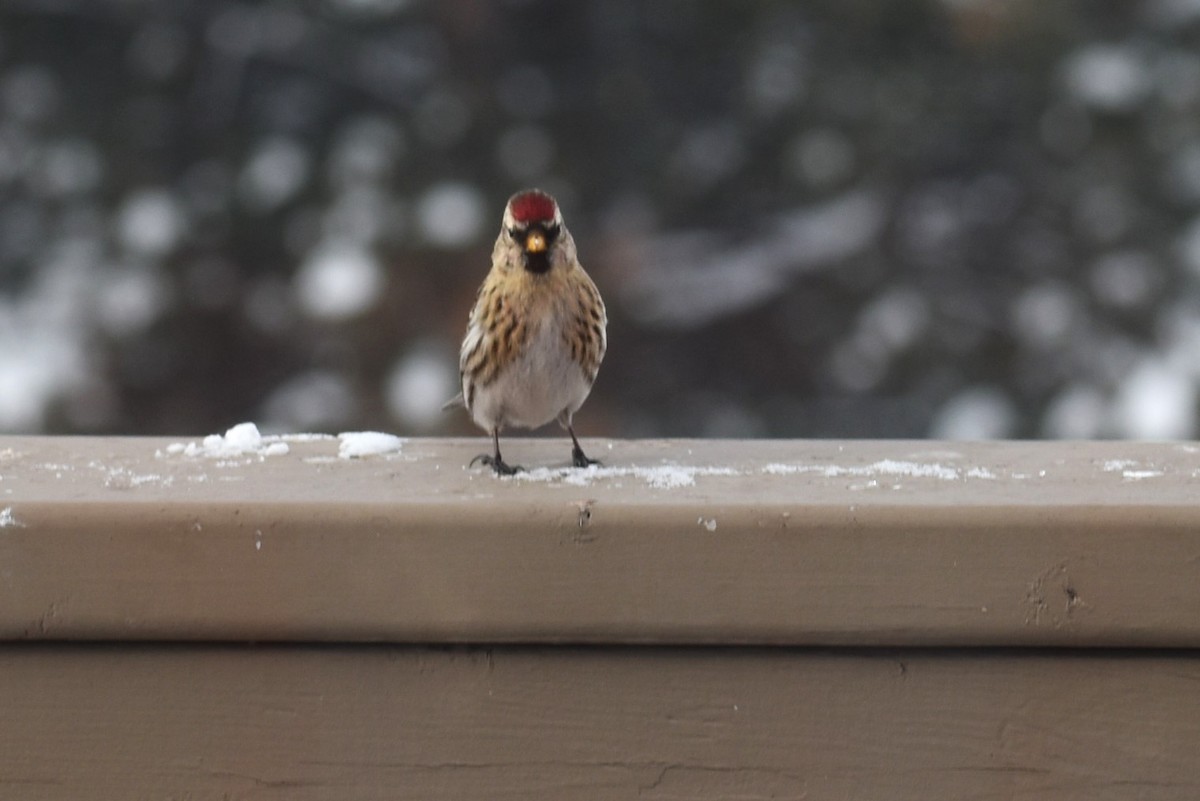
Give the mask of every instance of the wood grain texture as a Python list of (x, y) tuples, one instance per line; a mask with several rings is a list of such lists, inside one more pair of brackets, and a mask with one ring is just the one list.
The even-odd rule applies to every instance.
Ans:
[(409, 440), (397, 456), (339, 460), (336, 440), (289, 442), (287, 454), (197, 458), (167, 451), (175, 440), (0, 437), (0, 639), (23, 639), (611, 643), (938, 646), (987, 645), (1184, 647), (1200, 646), (1200, 453), (1189, 444), (847, 442), (589, 441), (585, 450), (607, 462), (598, 474), (538, 469), (565, 465), (570, 447), (563, 440), (511, 440), (505, 455), (533, 470), (525, 479), (501, 479), (465, 464), (488, 444), (481, 440)]
[(1190, 655), (907, 651), (834, 653), (789, 649), (496, 648), (491, 650), (352, 647), (110, 646), (10, 644), (0, 649), (0, 797), (40, 801), (95, 799), (283, 800), (487, 799), (920, 799), (1183, 799), (1199, 795), (1200, 663)]

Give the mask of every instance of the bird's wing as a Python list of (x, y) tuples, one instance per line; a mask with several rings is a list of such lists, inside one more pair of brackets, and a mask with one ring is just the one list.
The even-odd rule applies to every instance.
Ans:
[(506, 297), (497, 285), (486, 282), (472, 311), (460, 355), (460, 369), (469, 408), (473, 389), (489, 385), (496, 377), (516, 360), (524, 347), (528, 331), (525, 321), (510, 297)]

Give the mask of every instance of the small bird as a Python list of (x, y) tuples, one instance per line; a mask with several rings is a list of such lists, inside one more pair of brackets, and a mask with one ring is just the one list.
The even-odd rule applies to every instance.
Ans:
[(511, 475), (523, 468), (509, 465), (501, 458), (499, 432), (507, 427), (538, 428), (556, 418), (572, 437), (572, 464), (581, 468), (598, 463), (585, 455), (573, 430), (572, 417), (588, 396), (606, 351), (606, 309), (596, 286), (579, 263), (574, 240), (565, 225), (556, 200), (536, 188), (517, 193), (508, 200), (492, 257), (492, 266), (478, 292), (460, 352), (461, 393), (443, 407), (465, 406), (473, 421), (492, 436), (494, 452), (473, 459), (491, 467), (498, 475)]

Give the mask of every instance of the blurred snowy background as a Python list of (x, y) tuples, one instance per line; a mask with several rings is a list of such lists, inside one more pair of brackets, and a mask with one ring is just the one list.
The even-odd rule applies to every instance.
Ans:
[(509, 193), (533, 185), (557, 194), (587, 266), (609, 303), (610, 353), (592, 397), (577, 419), (580, 434), (620, 436), (1195, 437), (1200, 361), (1200, 0), (1097, 3), (1033, 0), (817, 0), (810, 2), (371, 0), (247, 3), (207, 0), (7, 0), (0, 4), (0, 432), (201, 434), (253, 419), (265, 430), (324, 431), (369, 428), (407, 434), (472, 433), (464, 415), (438, 411), (455, 389), (457, 347)]

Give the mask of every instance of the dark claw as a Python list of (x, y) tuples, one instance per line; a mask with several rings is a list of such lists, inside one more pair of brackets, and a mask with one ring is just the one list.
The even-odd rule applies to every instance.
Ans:
[(588, 457), (577, 444), (573, 449), (572, 454), (572, 461), (574, 466), (578, 468), (585, 468), (593, 465), (602, 466), (600, 461)]
[(485, 453), (479, 455), (472, 459), (468, 466), (473, 467), (477, 462), (491, 467), (496, 475), (507, 476), (511, 476), (525, 469), (520, 465), (510, 466), (501, 459)]

